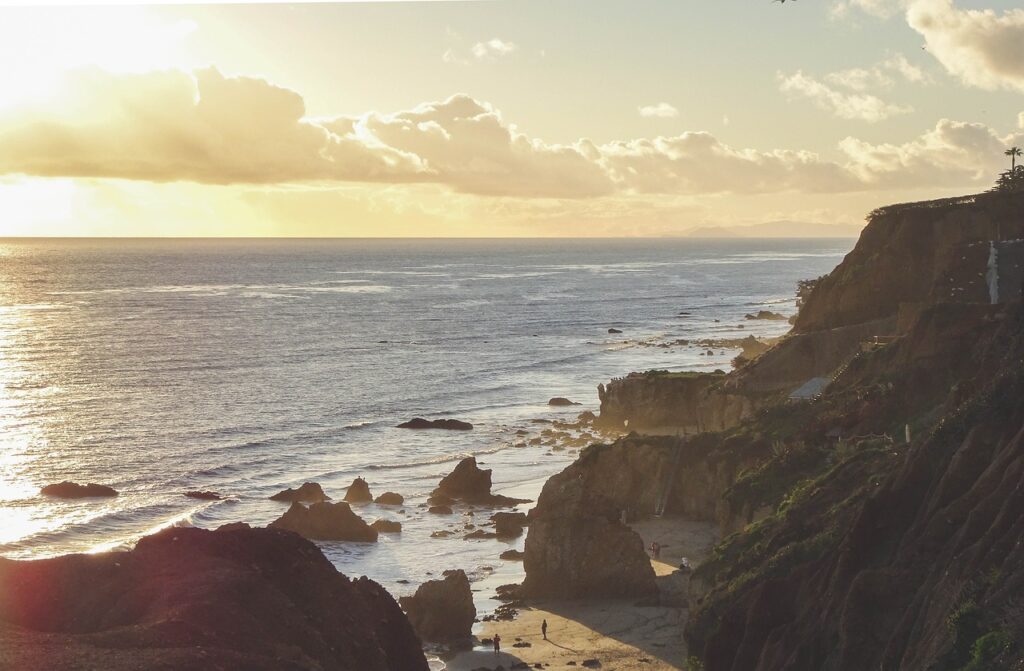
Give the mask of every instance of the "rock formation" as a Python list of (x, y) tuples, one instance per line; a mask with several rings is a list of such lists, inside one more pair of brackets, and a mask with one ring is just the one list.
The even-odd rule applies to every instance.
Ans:
[(185, 497), (200, 500), (222, 500), (223, 497), (218, 492), (208, 491), (189, 491), (184, 494)]
[(63, 482), (44, 486), (41, 490), (41, 494), (61, 498), (117, 497), (119, 492), (108, 486), (91, 483), (83, 485), (67, 481)]
[(445, 571), (443, 580), (434, 580), (423, 583), (412, 597), (402, 597), (399, 601), (418, 635), (425, 641), (441, 643), (448, 643), (470, 638), (476, 613), (468, 578), (463, 570)]
[(344, 501), (351, 503), (367, 503), (373, 501), (373, 497), (366, 481), (362, 477), (357, 477), (348, 488), (344, 497)]
[(498, 512), (491, 516), (491, 521), (495, 522), (495, 532), (498, 537), (505, 538), (512, 538), (517, 537), (522, 534), (524, 528), (528, 523), (526, 514), (518, 512)]
[(574, 402), (567, 398), (561, 397), (556, 397), (549, 399), (548, 406), (569, 406), (580, 405), (580, 403)]
[(588, 489), (580, 479), (567, 470), (549, 479), (530, 518), (530, 530), (526, 541), (524, 562), (526, 578), (523, 584), (523, 593), (532, 598), (569, 598), (642, 597), (657, 594), (655, 574), (640, 537), (620, 521), (622, 511), (598, 493)]
[(479, 469), (475, 457), (469, 457), (462, 460), (450, 474), (444, 477), (431, 495), (431, 503), (438, 503), (445, 501), (461, 501), (465, 503), (481, 505), (514, 505), (528, 501), (499, 495), (491, 494), (491, 469)]
[(377, 497), (374, 502), (381, 505), (402, 505), (404, 502), (404, 497), (400, 494), (393, 492), (385, 492)]
[(316, 503), (330, 500), (330, 497), (325, 494), (319, 484), (307, 482), (297, 489), (288, 488), (270, 497), (271, 500), (287, 502), (295, 502)]
[(468, 422), (452, 419), (446, 419), (428, 420), (418, 417), (398, 425), (397, 428), (416, 429), (431, 429), (454, 430), (464, 431), (473, 429), (473, 425)]
[(0, 669), (68, 669), (95, 668), (116, 671), (144, 669), (244, 669), (254, 671), (295, 670), (426, 671), (428, 667), (417, 636), (394, 600), (378, 584), (365, 578), (353, 581), (340, 574), (313, 544), (293, 534), (269, 529), (252, 529), (242, 526), (231, 530), (169, 529), (141, 540), (133, 551), (70, 556), (34, 561), (0, 560)]
[(369, 526), (373, 529), (380, 533), (400, 533), (402, 530), (402, 526), (400, 522), (384, 519), (377, 519)]
[(314, 540), (337, 541), (376, 542), (378, 533), (353, 512), (348, 504), (344, 502), (333, 503), (325, 502), (315, 503), (308, 507), (295, 501), (287, 512), (268, 526), (295, 532), (306, 538)]

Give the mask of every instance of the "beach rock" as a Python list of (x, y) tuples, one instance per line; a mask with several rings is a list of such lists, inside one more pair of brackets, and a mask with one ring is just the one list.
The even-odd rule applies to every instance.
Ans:
[(287, 502), (295, 502), (316, 503), (330, 500), (330, 497), (325, 494), (318, 483), (307, 482), (297, 489), (288, 488), (270, 497), (271, 500)]
[(73, 498), (110, 497), (117, 497), (119, 492), (108, 486), (91, 483), (84, 485), (67, 481), (63, 482), (44, 486), (41, 490), (41, 494), (61, 498)]
[(435, 506), (430, 506), (428, 509), (428, 513), (440, 515), (449, 515), (453, 514), (453, 509), (448, 505), (437, 505)]
[(205, 669), (244, 669), (248, 671), (355, 669), (362, 671), (428, 670), (419, 640), (394, 599), (378, 584), (365, 578), (351, 580), (338, 572), (315, 545), (292, 533), (270, 529), (237, 528), (212, 531), (195, 528), (171, 528), (142, 539), (133, 550), (84, 555), (71, 555), (36, 561), (0, 560), (0, 667), (13, 670), (101, 669), (105, 671)]
[(431, 429), (454, 430), (464, 431), (474, 429), (471, 423), (453, 419), (446, 419), (428, 420), (418, 417), (398, 425), (397, 428), (416, 429)]
[(743, 317), (748, 320), (764, 320), (787, 321), (788, 317), (784, 315), (766, 310), (760, 310), (755, 314), (747, 314)]
[(463, 570), (445, 571), (443, 580), (435, 580), (422, 583), (413, 596), (400, 598), (399, 602), (419, 636), (425, 641), (441, 643), (469, 639), (476, 614), (468, 578)]
[(348, 488), (344, 497), (344, 501), (352, 503), (363, 503), (372, 502), (373, 498), (367, 482), (362, 477), (357, 477)]
[(467, 534), (463, 538), (464, 540), (489, 539), (497, 538), (498, 536), (496, 533), (490, 532), (480, 529), (479, 529)]
[(599, 660), (595, 659), (586, 659), (580, 664), (586, 668), (601, 668), (601, 664)]
[(514, 505), (529, 501), (491, 494), (491, 469), (479, 469), (475, 457), (468, 457), (460, 462), (450, 474), (444, 477), (431, 495), (430, 499), (433, 504), (445, 497), (449, 500), (456, 500), (471, 504), (488, 505)]
[(446, 538), (452, 536), (453, 532), (446, 530), (439, 530), (431, 533), (430, 538)]
[(308, 507), (295, 501), (282, 517), (271, 523), (269, 527), (292, 531), (312, 540), (376, 542), (378, 533), (353, 512), (348, 504), (343, 502), (333, 503), (326, 502), (316, 503)]
[(609, 328), (607, 332), (610, 334), (619, 334), (623, 333), (623, 331), (616, 328)]
[(400, 522), (383, 519), (377, 519), (369, 526), (380, 533), (401, 533), (402, 529), (402, 526)]
[(498, 537), (509, 538), (519, 537), (523, 533), (523, 529), (527, 524), (527, 517), (525, 513), (503, 512), (498, 512), (491, 516), (491, 521), (495, 522), (495, 531)]
[(582, 425), (587, 424), (593, 423), (596, 419), (596, 415), (591, 411), (582, 411), (577, 417), (578, 423)]
[(580, 405), (580, 403), (574, 402), (569, 399), (562, 397), (556, 397), (549, 399), (548, 406), (567, 406)]
[(189, 491), (184, 494), (185, 497), (201, 500), (222, 500), (223, 497), (218, 493), (211, 491)]
[(524, 567), (527, 575), (523, 585), (524, 594), (532, 598), (607, 598), (652, 596), (657, 593), (655, 574), (640, 536), (620, 521), (621, 509), (597, 491), (589, 488), (577, 474), (578, 468), (571, 466), (545, 483), (537, 505), (529, 517), (530, 525), (525, 545)]
[(386, 492), (375, 498), (375, 503), (383, 505), (402, 505), (404, 502), (404, 497), (400, 494), (393, 492)]
[(510, 561), (522, 561), (524, 557), (524, 553), (519, 550), (511, 549), (502, 552), (499, 556), (500, 559)]

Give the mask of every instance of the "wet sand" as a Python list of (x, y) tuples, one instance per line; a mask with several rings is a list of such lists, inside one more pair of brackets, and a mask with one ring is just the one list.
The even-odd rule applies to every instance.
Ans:
[[(513, 621), (483, 623), (477, 635), (480, 639), (501, 635), (502, 651), (498, 656), (488, 647), (483, 646), (458, 654), (447, 662), (448, 671), (472, 671), (481, 667), (493, 669), (500, 665), (507, 670), (518, 663), (550, 665), (551, 669), (582, 668), (584, 660), (597, 659), (604, 668), (619, 671), (663, 671), (681, 669), (688, 655), (681, 632), (689, 612), (685, 606), (637, 606), (635, 600), (576, 600), (565, 601), (534, 602)], [(652, 562), (663, 594), (685, 594), (685, 577), (675, 572), (681, 557), (686, 557), (695, 565), (707, 556), (717, 539), (717, 525), (676, 518), (642, 520), (630, 526), (643, 537), (646, 548), (655, 540), (662, 544), (661, 558)], [(548, 641), (541, 636), (541, 622), (546, 619), (548, 624)], [(529, 647), (512, 647), (517, 643), (530, 643)]]

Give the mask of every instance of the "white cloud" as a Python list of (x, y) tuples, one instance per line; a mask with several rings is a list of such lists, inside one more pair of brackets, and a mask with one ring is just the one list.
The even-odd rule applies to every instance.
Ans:
[(647, 118), (673, 118), (678, 116), (679, 112), (677, 108), (666, 102), (661, 102), (656, 104), (638, 107), (638, 111), (641, 116)]
[(819, 108), (830, 112), (841, 118), (871, 122), (877, 122), (893, 116), (910, 112), (911, 108), (888, 103), (873, 95), (866, 93), (841, 91), (799, 71), (788, 76), (779, 73), (780, 91), (797, 94), (812, 100)]
[(1024, 112), (1020, 112), (1018, 116), (1017, 125), (1018, 123), (1018, 128), (1024, 130)]
[(493, 60), (497, 58), (511, 54), (518, 50), (518, 45), (512, 42), (502, 40), (498, 38), (493, 38), (484, 42), (479, 42), (474, 45), (471, 50), (474, 57), (478, 60)]
[(912, 0), (907, 11), (908, 24), (925, 38), (927, 49), (942, 65), (946, 70), (968, 85), (990, 90), (1002, 88), (1024, 90), (1024, 9), (1013, 9), (1000, 13), (990, 10), (960, 10), (949, 0)]
[(523, 134), (492, 106), (463, 94), (389, 114), (371, 112), (357, 117), (307, 118), (301, 95), (258, 78), (226, 77), (213, 68), (193, 72), (167, 71), (142, 74), (113, 74), (93, 69), (77, 72), (65, 88), (75, 94), (57, 104), (6, 111), (0, 115), (0, 175), (118, 178), (140, 182), (190, 182), (202, 184), (311, 184), (335, 188), (346, 183), (426, 184), (455, 193), (514, 199), (682, 198), (716, 194), (847, 193), (876, 189), (985, 185), (1002, 167), (1002, 151), (1010, 144), (1024, 144), (1024, 133), (1002, 137), (988, 126), (944, 120), (920, 136), (904, 143), (874, 144), (853, 137), (842, 140), (838, 162), (809, 151), (780, 149), (762, 150), (731, 146), (705, 131), (598, 144), (586, 139), (558, 145)]

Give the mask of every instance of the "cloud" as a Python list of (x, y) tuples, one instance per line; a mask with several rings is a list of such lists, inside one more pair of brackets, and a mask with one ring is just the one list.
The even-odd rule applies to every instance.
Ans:
[(183, 180), (210, 183), (271, 183), (283, 181), (328, 179), (333, 180), (414, 181), (430, 177), (421, 161), (415, 156), (367, 140), (353, 127), (336, 127), (333, 131), (304, 118), (305, 106), (300, 95), (257, 78), (226, 77), (213, 68), (193, 72), (169, 71), (140, 74), (112, 74), (94, 68), (78, 71), (64, 85), (69, 94), (60, 104), (11, 110), (0, 117), (0, 172), (45, 176), (115, 177), (156, 181)]
[(911, 83), (926, 84), (932, 83), (931, 77), (920, 67), (911, 63), (902, 53), (896, 53), (871, 67), (865, 68), (852, 68), (825, 74), (825, 80), (831, 84), (847, 88), (853, 91), (862, 92), (872, 89), (891, 89), (895, 83), (894, 76)]
[(502, 40), (498, 38), (493, 38), (484, 42), (478, 42), (472, 47), (471, 52), (477, 60), (493, 60), (497, 58), (511, 54), (518, 50), (518, 45), (512, 42)]
[(961, 10), (955, 7), (952, 0), (912, 0), (907, 11), (907, 23), (925, 38), (927, 49), (947, 71), (968, 85), (990, 90), (1009, 89), (1024, 90), (1024, 9), (1013, 9), (1000, 13), (990, 10)]
[(877, 122), (901, 114), (910, 113), (911, 108), (888, 103), (873, 95), (856, 91), (852, 92), (842, 91), (805, 74), (801, 70), (789, 76), (779, 74), (780, 90), (800, 95), (809, 99), (817, 106), (841, 118), (871, 122)]
[(642, 117), (649, 118), (670, 118), (677, 117), (679, 113), (678, 109), (666, 102), (662, 102), (652, 105), (642, 106), (638, 108), (639, 113)]
[(114, 178), (144, 182), (188, 182), (200, 184), (311, 185), (330, 189), (351, 183), (431, 187), (455, 194), (513, 199), (607, 200), (611, 198), (688, 197), (719, 194), (850, 193), (872, 189), (983, 185), (1002, 168), (1002, 151), (1008, 143), (1024, 144), (1024, 133), (1002, 137), (988, 126), (945, 120), (915, 139), (901, 144), (873, 144), (851, 137), (840, 142), (837, 161), (809, 151), (782, 149), (759, 150), (731, 146), (707, 132), (686, 132), (678, 135), (599, 144), (583, 138), (564, 144), (549, 143), (521, 132), (492, 106), (464, 94), (388, 114), (373, 111), (359, 116), (308, 118), (301, 95), (258, 78), (229, 77), (212, 68), (189, 73), (171, 70), (144, 74), (113, 74), (94, 69), (79, 71), (67, 83), (68, 96), (58, 103), (0, 113), (0, 175)]
[(1024, 112), (1020, 112), (1018, 116), (1017, 124), (1019, 129), (1024, 129)]

